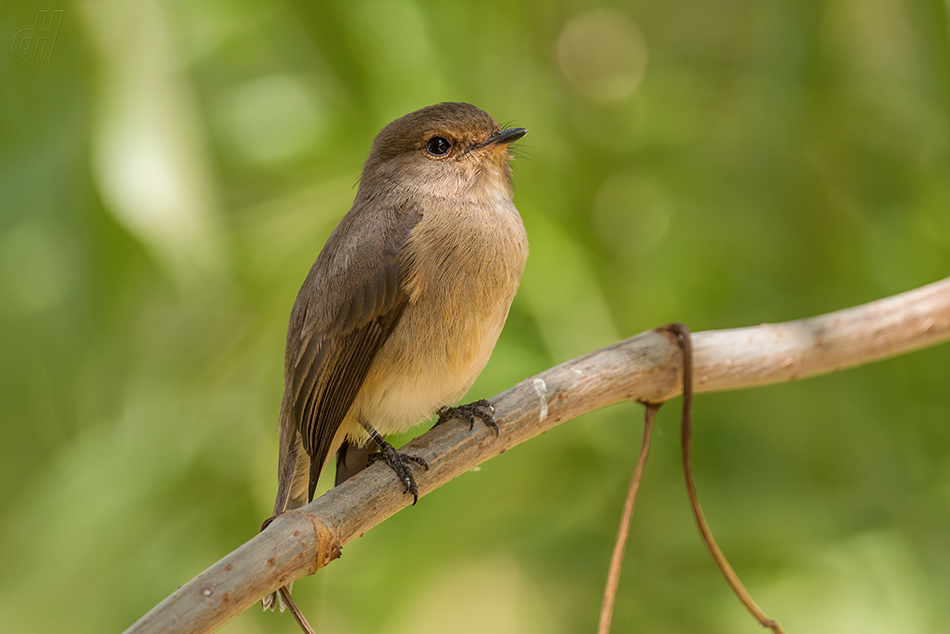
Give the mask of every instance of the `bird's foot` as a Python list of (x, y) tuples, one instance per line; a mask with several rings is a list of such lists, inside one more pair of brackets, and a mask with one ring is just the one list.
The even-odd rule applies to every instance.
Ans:
[(367, 464), (373, 464), (381, 460), (386, 462), (405, 486), (405, 492), (413, 494), (413, 506), (418, 500), (418, 488), (412, 474), (410, 463), (415, 463), (428, 470), (428, 463), (422, 458), (397, 452), (391, 444), (381, 439), (376, 439), (381, 451), (368, 455)]
[(473, 429), (476, 419), (482, 420), (485, 425), (492, 428), (496, 437), (499, 435), (499, 429), (494, 417), (495, 408), (488, 400), (482, 399), (474, 402), (456, 407), (444, 407), (437, 411), (438, 417), (435, 427), (455, 418), (461, 418), (470, 421), (470, 430)]

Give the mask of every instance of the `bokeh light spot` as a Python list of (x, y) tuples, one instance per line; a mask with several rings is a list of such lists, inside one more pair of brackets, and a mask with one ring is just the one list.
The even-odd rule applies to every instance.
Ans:
[(558, 58), (561, 70), (570, 83), (579, 93), (591, 99), (606, 101), (618, 101), (629, 97), (642, 81), (647, 66), (647, 45), (637, 24), (620, 12), (607, 9), (597, 9), (580, 14), (571, 19), (562, 30), (557, 43)]

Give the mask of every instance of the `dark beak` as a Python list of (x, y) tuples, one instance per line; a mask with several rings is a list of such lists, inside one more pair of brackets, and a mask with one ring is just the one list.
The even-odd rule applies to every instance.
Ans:
[(478, 147), (479, 148), (494, 144), (498, 144), (507, 145), (521, 138), (527, 134), (529, 130), (522, 128), (512, 128), (493, 133), (489, 139)]

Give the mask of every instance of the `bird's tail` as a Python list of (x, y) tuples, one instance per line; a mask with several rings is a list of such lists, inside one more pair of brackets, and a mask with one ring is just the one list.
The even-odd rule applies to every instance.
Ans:
[[(278, 491), (272, 518), (266, 522), (264, 528), (274, 518), (285, 512), (302, 507), (307, 503), (310, 460), (299, 438), (295, 426), (281, 424), (278, 484)], [(272, 610), (278, 605), (281, 612), (287, 607), (279, 593), (275, 592), (262, 598), (262, 606), (264, 610)], [(292, 588), (292, 582), (287, 585), (288, 591)]]

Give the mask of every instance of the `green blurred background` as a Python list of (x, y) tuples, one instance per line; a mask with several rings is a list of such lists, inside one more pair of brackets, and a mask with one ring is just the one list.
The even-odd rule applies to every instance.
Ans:
[[(805, 317), (888, 296), (942, 278), (950, 271), (950, 26), (946, 0), (534, 2), (399, 0), (277, 1), (93, 0), (56, 5), (5, 1), (0, 13), (0, 126), (0, 632), (120, 632), (180, 585), (255, 534), (274, 501), (283, 336), (295, 293), (329, 232), (348, 207), (370, 141), (384, 124), (408, 111), (443, 100), (465, 100), (530, 131), (515, 162), (516, 200), (531, 239), (531, 256), (505, 332), (470, 397), (488, 397), (549, 366), (666, 322), (683, 321), (696, 331)], [(830, 376), (757, 390), (701, 396), (696, 402), (695, 465), (700, 495), (720, 543), (761, 605), (792, 633), (944, 632), (950, 616), (950, 345)], [(641, 408), (628, 403), (570, 422), (456, 480), (346, 547), (343, 559), (294, 587), (296, 598), (319, 632), (591, 632), (595, 626), (610, 551), (641, 431)], [(760, 633), (719, 577), (693, 526), (680, 475), (676, 411), (663, 411), (633, 525), (613, 631)], [(65, 10), (49, 57), (20, 48), (40, 9)], [(224, 627), (225, 633), (298, 631), (289, 615), (262, 614), (255, 606)]]

